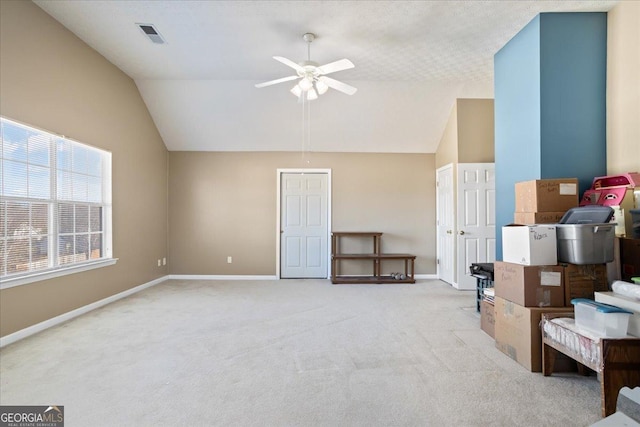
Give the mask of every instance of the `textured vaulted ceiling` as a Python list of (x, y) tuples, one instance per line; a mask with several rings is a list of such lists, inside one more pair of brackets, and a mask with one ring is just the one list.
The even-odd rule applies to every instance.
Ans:
[[(275, 54), (299, 62), (307, 58), (307, 47), (301, 36), (308, 31), (318, 36), (311, 46), (311, 59), (321, 64), (348, 57), (356, 67), (330, 75), (358, 88), (356, 95), (348, 96), (332, 90), (310, 104), (310, 147), (315, 151), (429, 153), (435, 152), (455, 98), (493, 98), (493, 55), (538, 13), (564, 11), (608, 11), (618, 1), (181, 1), (82, 1), (38, 0), (34, 2), (134, 79), (169, 150), (238, 151), (298, 151), (302, 141), (302, 107), (289, 92), (293, 81), (256, 90), (254, 84), (294, 74), (291, 69), (272, 59)], [(163, 46), (151, 43), (134, 23), (153, 24), (167, 41)]]

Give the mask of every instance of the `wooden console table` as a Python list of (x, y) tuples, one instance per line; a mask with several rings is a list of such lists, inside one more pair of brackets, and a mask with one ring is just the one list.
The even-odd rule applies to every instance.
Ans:
[(586, 373), (584, 366), (600, 374), (601, 394), (601, 409), (603, 418), (616, 412), (616, 403), (620, 389), (625, 386), (633, 387), (640, 386), (640, 338), (631, 337), (623, 338), (595, 338), (578, 329), (571, 319), (566, 319), (571, 313), (551, 313), (542, 315), (543, 375), (548, 376), (552, 374), (556, 353), (558, 351), (570, 357), (578, 362), (579, 372)]
[[(380, 253), (380, 239), (383, 233), (379, 232), (332, 232), (332, 241), (331, 278), (333, 284), (381, 283), (415, 283), (414, 274), (414, 265), (416, 256), (411, 254), (388, 254)], [(355, 254), (351, 253), (341, 253), (340, 248), (340, 237), (372, 238), (372, 252)], [(372, 264), (372, 276), (349, 276), (340, 274), (340, 260), (359, 260), (370, 261)], [(381, 262), (384, 260), (404, 260), (404, 271), (405, 279), (396, 279), (389, 275), (385, 276), (381, 274)]]

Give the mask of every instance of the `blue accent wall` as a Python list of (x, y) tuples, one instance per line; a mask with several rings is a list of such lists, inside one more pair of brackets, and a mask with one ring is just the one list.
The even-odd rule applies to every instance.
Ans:
[(502, 260), (501, 227), (512, 222), (515, 204), (514, 183), (537, 177), (540, 170), (540, 48), (539, 38), (540, 18), (538, 15), (501, 49), (494, 57), (494, 121), (495, 143), (496, 205), (496, 260)]
[(581, 191), (588, 189), (594, 176), (606, 175), (606, 13), (544, 13), (537, 16), (504, 46), (494, 57), (496, 198), (496, 259), (502, 260), (501, 227), (512, 222), (515, 205), (514, 186), (516, 182), (548, 178), (578, 177)]
[(591, 186), (594, 177), (606, 175), (606, 83), (607, 13), (547, 13), (541, 15), (540, 27), (541, 81), (540, 107), (541, 115), (541, 165), (540, 178), (578, 177), (581, 193)]

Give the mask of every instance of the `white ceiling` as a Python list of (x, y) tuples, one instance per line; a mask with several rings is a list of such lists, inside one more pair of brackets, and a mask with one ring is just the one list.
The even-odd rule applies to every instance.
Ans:
[[(236, 151), (299, 151), (302, 143), (302, 107), (289, 92), (293, 81), (256, 90), (253, 84), (294, 74), (291, 69), (271, 58), (276, 54), (297, 62), (307, 59), (307, 47), (301, 36), (308, 31), (318, 36), (311, 46), (311, 59), (321, 64), (348, 57), (356, 67), (330, 75), (359, 89), (353, 97), (331, 90), (311, 103), (310, 146), (314, 151), (435, 153), (455, 98), (493, 98), (493, 55), (538, 13), (560, 11), (608, 11), (618, 0), (562, 1), (148, 1), (116, 1), (38, 0), (34, 2), (136, 81), (141, 94), (169, 150)], [(162, 45), (152, 44), (134, 23), (153, 24), (168, 43)]]

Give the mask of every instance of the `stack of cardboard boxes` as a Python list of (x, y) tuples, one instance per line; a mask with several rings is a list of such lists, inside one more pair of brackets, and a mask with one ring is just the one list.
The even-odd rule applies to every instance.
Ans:
[[(559, 179), (530, 181), (516, 184), (516, 211), (514, 217), (517, 223), (503, 227), (503, 260), (494, 264), (495, 303), (494, 310), (496, 347), (532, 372), (540, 372), (542, 353), (540, 322), (543, 313), (573, 311), (571, 298), (594, 298), (594, 292), (608, 290), (606, 264), (586, 265), (576, 265), (557, 262), (556, 224), (567, 210), (579, 206), (577, 179)], [(561, 370), (575, 365), (567, 358), (557, 360), (557, 365)]]

